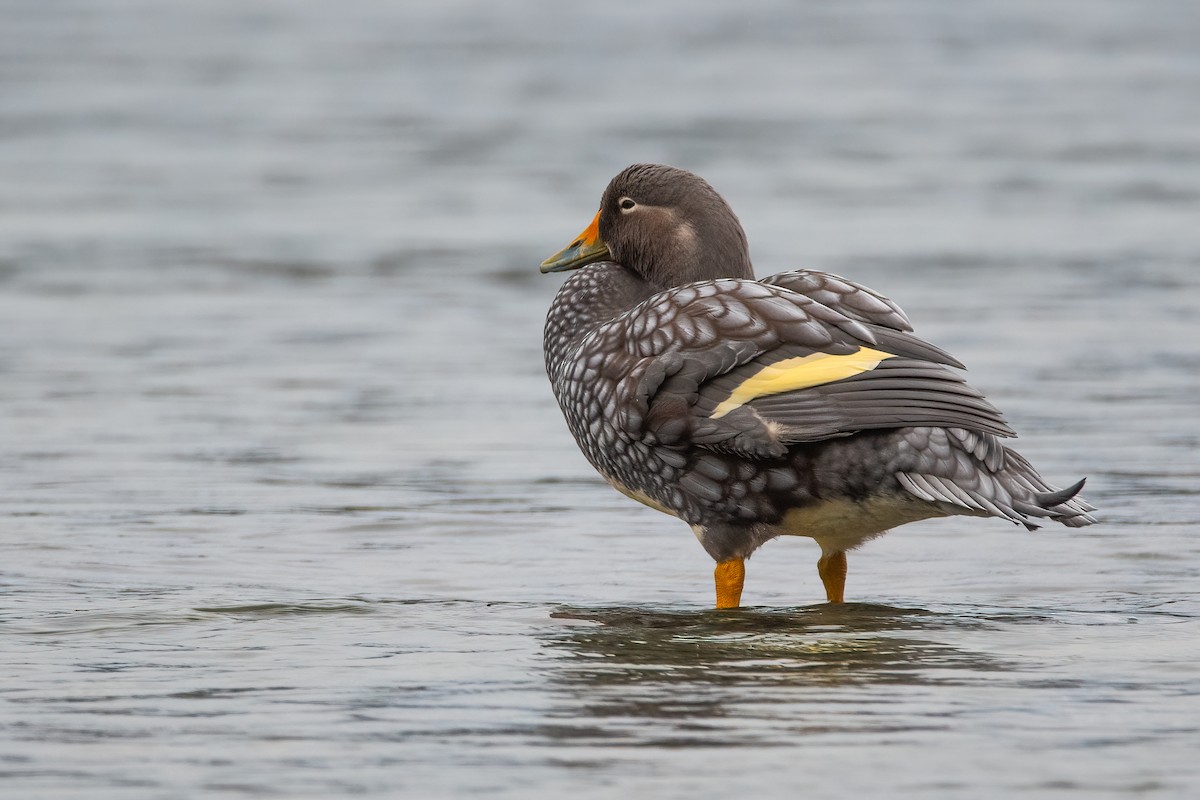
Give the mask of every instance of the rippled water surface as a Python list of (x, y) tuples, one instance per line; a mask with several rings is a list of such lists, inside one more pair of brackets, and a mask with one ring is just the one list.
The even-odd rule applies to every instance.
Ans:
[[(1194, 2), (791, 3), (307, 2), (9, 0), (0, 32), (0, 786), (4, 797), (771, 797), (1194, 797), (1200, 790), (1200, 78), (1200, 15)], [(683, 525), (625, 500), (595, 477), (570, 440), (541, 372), (541, 319), (560, 280), (535, 268), (588, 222), (607, 178), (631, 161), (668, 161), (703, 173), (743, 217), (760, 274), (807, 265), (848, 275), (895, 297), (926, 337), (954, 352), (1022, 434), (1020, 449), (1060, 484), (1085, 475), (1103, 525), (1027, 533), (997, 521), (962, 519), (913, 524), (852, 554), (846, 606), (824, 606), (811, 541), (774, 541), (751, 561), (743, 611), (711, 612), (711, 563)]]

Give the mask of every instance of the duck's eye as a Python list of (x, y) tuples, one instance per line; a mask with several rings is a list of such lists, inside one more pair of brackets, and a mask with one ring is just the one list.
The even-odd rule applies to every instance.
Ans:
[(626, 197), (621, 199), (619, 204), (621, 209), (627, 211), (633, 209), (637, 204), (630, 198)]

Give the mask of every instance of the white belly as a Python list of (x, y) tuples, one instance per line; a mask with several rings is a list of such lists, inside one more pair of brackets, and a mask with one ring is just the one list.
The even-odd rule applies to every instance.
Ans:
[(777, 528), (780, 534), (812, 537), (816, 540), (825, 553), (851, 550), (897, 526), (924, 519), (946, 515), (931, 504), (920, 500), (897, 496), (884, 498), (871, 498), (862, 502), (846, 500), (834, 500), (803, 508), (790, 510)]

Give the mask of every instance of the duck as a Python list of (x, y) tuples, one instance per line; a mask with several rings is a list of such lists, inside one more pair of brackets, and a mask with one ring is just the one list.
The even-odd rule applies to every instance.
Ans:
[(745, 562), (760, 546), (780, 536), (809, 536), (821, 548), (817, 568), (828, 603), (844, 603), (848, 552), (896, 527), (925, 519), (966, 516), (999, 518), (1032, 530), (1049, 520), (1073, 528), (1094, 524), (1096, 508), (1079, 496), (1084, 478), (1064, 489), (1049, 484), (1026, 459), (1003, 442), (1017, 435), (997, 409), (961, 376), (962, 362), (919, 336), (898, 304), (868, 287), (831, 273), (802, 269), (756, 279), (743, 226), (728, 203), (706, 180), (686, 170), (660, 164), (633, 164), (615, 175), (602, 193), (598, 212), (579, 236), (540, 265), (541, 273), (572, 272), (558, 290), (545, 319), (544, 364), (555, 397), (581, 453), (610, 485), (628, 497), (685, 522), (713, 561), (717, 609), (739, 608), (745, 581)]

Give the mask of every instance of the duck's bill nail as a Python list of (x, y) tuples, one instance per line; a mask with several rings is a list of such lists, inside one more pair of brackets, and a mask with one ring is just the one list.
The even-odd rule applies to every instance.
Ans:
[(560, 272), (578, 268), (604, 259), (609, 256), (608, 248), (599, 238), (598, 226), (599, 212), (585, 230), (569, 245), (541, 263), (540, 268), (541, 273)]

